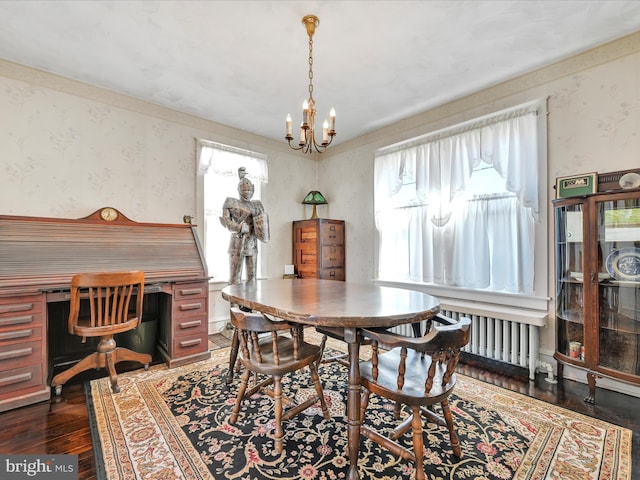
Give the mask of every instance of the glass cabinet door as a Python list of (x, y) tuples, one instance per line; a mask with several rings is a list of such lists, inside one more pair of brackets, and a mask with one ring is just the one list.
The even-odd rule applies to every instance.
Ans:
[(576, 204), (556, 208), (556, 264), (557, 280), (556, 286), (557, 352), (576, 362), (584, 362), (584, 347), (585, 331), (583, 307), (584, 303), (584, 271), (583, 264), (584, 250), (583, 235), (584, 229), (583, 204)]
[(626, 374), (640, 375), (640, 199), (627, 199), (596, 202), (598, 231), (597, 240), (599, 266), (598, 291), (598, 307), (599, 341), (598, 362), (601, 367), (609, 368)]

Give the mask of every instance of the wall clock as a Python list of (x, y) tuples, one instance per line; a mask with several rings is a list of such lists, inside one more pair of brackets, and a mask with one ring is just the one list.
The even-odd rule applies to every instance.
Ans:
[(634, 172), (630, 172), (622, 176), (619, 181), (619, 185), (624, 189), (632, 189), (640, 187), (640, 174)]
[(118, 213), (115, 209), (110, 207), (107, 207), (100, 210), (100, 217), (105, 221), (115, 221), (118, 217)]

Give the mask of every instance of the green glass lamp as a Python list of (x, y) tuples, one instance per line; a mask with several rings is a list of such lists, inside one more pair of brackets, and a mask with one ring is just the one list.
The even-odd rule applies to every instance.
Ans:
[(303, 200), (302, 204), (309, 205), (313, 205), (313, 212), (310, 218), (313, 219), (318, 218), (316, 208), (317, 205), (323, 205), (328, 203), (322, 193), (318, 191), (310, 191)]

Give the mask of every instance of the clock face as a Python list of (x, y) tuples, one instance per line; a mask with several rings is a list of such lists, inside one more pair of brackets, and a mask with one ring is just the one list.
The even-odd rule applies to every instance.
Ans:
[(105, 208), (101, 210), (100, 215), (103, 220), (108, 221), (113, 221), (117, 219), (118, 218), (118, 214), (116, 210), (112, 208)]

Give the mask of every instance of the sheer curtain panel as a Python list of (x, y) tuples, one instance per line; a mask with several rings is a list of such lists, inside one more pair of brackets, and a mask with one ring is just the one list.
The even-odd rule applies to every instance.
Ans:
[(378, 235), (378, 278), (383, 279), (516, 293), (532, 293), (534, 288), (535, 225), (539, 214), (538, 181), (539, 162), (537, 109), (535, 105), (527, 105), (489, 116), (379, 151), (375, 159), (375, 210)]

